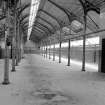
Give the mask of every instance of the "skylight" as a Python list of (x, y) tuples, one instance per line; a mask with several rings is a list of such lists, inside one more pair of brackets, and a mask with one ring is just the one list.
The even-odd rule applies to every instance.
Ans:
[(31, 0), (31, 4), (30, 13), (29, 22), (28, 31), (28, 35), (27, 39), (29, 40), (30, 35), (32, 30), (33, 22), (34, 24), (35, 19), (38, 9), (40, 2), (40, 0)]

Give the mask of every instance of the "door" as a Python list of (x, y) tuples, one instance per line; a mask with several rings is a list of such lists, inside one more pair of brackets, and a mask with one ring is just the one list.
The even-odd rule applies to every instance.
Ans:
[(105, 73), (105, 39), (102, 39), (102, 49), (101, 62), (101, 72)]

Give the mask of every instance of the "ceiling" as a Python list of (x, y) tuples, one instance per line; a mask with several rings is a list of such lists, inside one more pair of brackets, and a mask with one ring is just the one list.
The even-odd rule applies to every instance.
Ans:
[[(82, 2), (84, 5), (84, 3), (87, 4), (88, 9), (86, 10), (88, 11), (87, 18), (87, 29), (91, 31), (95, 31), (99, 29), (100, 28), (99, 25), (98, 21), (94, 18), (94, 14), (100, 14), (100, 10), (104, 8), (105, 6), (105, 1), (103, 0), (41, 0), (40, 3), (40, 4), (35, 21), (33, 27), (30, 37), (30, 39), (37, 42), (42, 40), (49, 36), (53, 35), (58, 30), (59, 30), (64, 27), (68, 27), (74, 20), (76, 20), (81, 23), (83, 24), (83, 18), (84, 14)], [(83, 29), (78, 29), (74, 27), (72, 27), (73, 32), (77, 33)], [(89, 13), (90, 11), (94, 11), (96, 13)]]
[[(58, 35), (58, 33), (56, 33), (64, 27), (70, 28), (70, 24), (73, 24), (71, 28), (74, 33), (78, 33), (82, 31), (83, 26), (82, 26), (84, 21), (83, 17), (84, 15), (84, 10), (82, 5), (82, 3), (84, 3), (87, 4), (88, 9), (87, 20), (87, 30), (90, 31), (95, 31), (99, 29), (100, 29), (98, 18), (95, 17), (98, 17), (100, 13), (100, 10), (104, 8), (105, 6), (105, 0), (45, 0), (40, 0), (40, 4), (39, 7), (34, 23), (30, 37), (30, 41), (31, 40), (35, 42), (39, 42), (44, 39), (45, 39), (53, 34)], [(25, 30), (27, 34), (28, 32), (29, 16), (26, 16), (28, 17), (24, 19), (24, 22), (26, 22), (26, 28)], [(30, 7), (26, 9), (22, 12), (22, 15), (29, 14), (30, 12)], [(31, 0), (21, 0), (21, 4), (23, 5), (29, 3), (31, 4)], [(81, 23), (82, 25), (80, 26), (79, 27), (77, 23), (76, 27), (73, 23), (74, 23), (75, 20)], [(1, 20), (0, 23), (2, 22)], [(81, 3), (81, 1), (83, 2)]]

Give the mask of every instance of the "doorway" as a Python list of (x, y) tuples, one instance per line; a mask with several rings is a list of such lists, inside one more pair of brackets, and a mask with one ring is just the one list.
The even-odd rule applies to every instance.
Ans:
[(105, 39), (102, 39), (102, 48), (101, 61), (101, 72), (105, 73)]

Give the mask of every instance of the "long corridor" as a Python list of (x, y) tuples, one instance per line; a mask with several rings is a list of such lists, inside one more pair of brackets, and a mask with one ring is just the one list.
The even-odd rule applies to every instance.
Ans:
[(105, 0), (0, 0), (0, 105), (105, 105)]
[[(45, 59), (40, 55), (32, 54), (34, 55), (29, 54), (31, 55), (27, 54), (29, 55), (25, 55), (25, 60), (24, 58), (20, 65), (20, 66), (16, 68), (18, 72), (11, 74), (10, 80), (11, 78), (11, 84), (6, 87), (7, 86), (1, 86), (0, 92), (4, 94), (5, 95), (0, 95), (0, 101), (3, 101), (2, 104), (3, 105), (50, 105), (104, 105), (105, 103), (105, 88), (104, 90), (105, 84), (105, 74), (103, 74), (96, 72), (81, 72), (78, 67), (79, 66), (75, 66), (75, 65), (71, 67), (65, 66), (63, 63), (59, 64), (57, 62), (53, 62), (52, 60)], [(5, 97), (5, 101), (2, 100), (4, 100), (4, 96)]]

